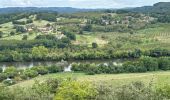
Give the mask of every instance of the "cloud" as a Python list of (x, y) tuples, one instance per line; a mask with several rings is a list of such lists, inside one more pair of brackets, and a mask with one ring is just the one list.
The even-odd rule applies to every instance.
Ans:
[(117, 8), (130, 7), (134, 7), (146, 5), (151, 5), (157, 2), (162, 2), (169, 1), (170, 3), (170, 0), (0, 0), (0, 7), (68, 7), (85, 8)]

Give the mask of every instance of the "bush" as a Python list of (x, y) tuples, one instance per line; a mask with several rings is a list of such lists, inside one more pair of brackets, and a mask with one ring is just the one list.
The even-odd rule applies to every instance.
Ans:
[(3, 70), (0, 66), (0, 73), (4, 72), (3, 71)]
[(157, 88), (157, 93), (164, 97), (167, 97), (165, 98), (170, 99), (170, 85), (168, 84), (163, 84), (165, 85), (161, 85), (161, 86)]
[(170, 68), (170, 60), (167, 58), (162, 58), (164, 57), (158, 59), (159, 66), (159, 69), (164, 70), (169, 70)]
[(71, 70), (77, 72), (85, 72), (87, 67), (88, 66), (91, 64), (81, 64), (83, 63), (78, 64), (74, 63), (73, 65), (72, 63), (72, 66)]
[(27, 79), (36, 77), (37, 75), (38, 77), (38, 72), (34, 70), (28, 69), (26, 69), (23, 73), (22, 78), (27, 78)]
[(49, 73), (53, 73), (62, 72), (64, 71), (64, 67), (55, 65), (52, 65), (48, 67), (47, 68), (49, 72)]
[(95, 88), (92, 84), (85, 82), (80, 82), (73, 80), (65, 80), (67, 81), (63, 81), (60, 86), (57, 90), (54, 100), (91, 100), (95, 98), (93, 98), (97, 93), (97, 92)]
[(23, 35), (22, 41), (23, 40), (27, 40), (28, 39), (28, 35)]
[(98, 46), (98, 44), (96, 43), (92, 43), (92, 48), (97, 48)]
[(3, 83), (4, 84), (8, 86), (16, 84), (16, 81), (11, 79), (12, 80), (4, 80)]
[(7, 74), (5, 73), (0, 73), (0, 82), (1, 82), (6, 79), (7, 79)]
[(98, 72), (98, 67), (94, 64), (89, 64), (91, 65), (87, 66), (86, 71), (85, 70), (86, 74), (91, 75), (97, 74)]
[(114, 99), (117, 100), (162, 100), (162, 98), (158, 95), (157, 94), (150, 86), (146, 86), (144, 83), (140, 82), (133, 82), (130, 84), (119, 87), (118, 88), (114, 90)]
[(48, 74), (48, 72), (47, 68), (40, 66), (36, 67), (31, 68), (31, 70), (34, 70), (38, 72), (38, 74), (43, 75)]
[(15, 32), (11, 31), (13, 32), (10, 32), (11, 37), (12, 36), (15, 35)]
[(144, 64), (144, 65), (147, 69), (147, 71), (154, 71), (158, 70), (158, 63), (157, 59), (149, 57), (144, 57), (140, 59)]
[(4, 72), (5, 73), (6, 73), (8, 78), (15, 78), (13, 77), (17, 76), (18, 73), (16, 68), (14, 67), (7, 67)]
[(139, 61), (131, 62), (132, 61), (128, 61), (124, 63), (123, 62), (123, 67), (126, 73), (127, 72), (133, 72), (131, 73), (140, 72), (146, 72), (147, 70), (143, 63), (144, 62)]

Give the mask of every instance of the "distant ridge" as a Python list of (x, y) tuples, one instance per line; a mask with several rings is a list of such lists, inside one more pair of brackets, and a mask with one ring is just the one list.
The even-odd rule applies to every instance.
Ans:
[[(9, 7), (5, 8), (0, 8), (0, 14), (16, 13), (29, 12), (51, 12), (66, 13), (70, 13), (83, 12), (92, 11), (96, 11), (105, 10), (103, 9), (83, 9), (79, 8), (65, 7)], [(134, 12), (149, 13), (147, 12), (152, 13), (169, 13), (170, 15), (170, 2), (160, 2), (158, 3), (157, 3), (152, 6), (147, 6), (132, 8), (128, 7), (126, 8), (122, 8), (122, 10), (124, 10)], [(119, 9), (109, 9), (112, 10), (121, 10)]]
[(8, 7), (6, 8), (0, 8), (0, 14), (16, 13), (25, 12), (51, 12), (66, 13), (71, 13), (80, 12), (95, 11), (100, 9), (82, 9), (67, 7)]
[(170, 13), (170, 2), (161, 2), (157, 3), (152, 6), (146, 6), (134, 8), (132, 9), (127, 9), (134, 12), (139, 12), (146, 13), (150, 12), (148, 13), (168, 13), (166, 14)]

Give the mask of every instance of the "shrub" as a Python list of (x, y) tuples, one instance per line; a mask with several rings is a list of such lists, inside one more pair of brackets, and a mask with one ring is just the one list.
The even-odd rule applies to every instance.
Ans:
[(147, 69), (147, 71), (154, 71), (158, 70), (158, 63), (157, 59), (149, 57), (144, 57), (140, 59), (144, 64), (144, 65)]
[(146, 72), (147, 70), (143, 63), (144, 62), (139, 61), (131, 62), (132, 61), (128, 61), (124, 63), (123, 62), (123, 67), (126, 73), (127, 72), (133, 72), (131, 73), (140, 72)]
[(167, 58), (162, 58), (164, 57), (158, 59), (159, 66), (159, 69), (164, 70), (169, 70), (170, 68), (170, 60)]
[(82, 71), (80, 66), (78, 65), (80, 64), (74, 63), (73, 62), (71, 69), (73, 71), (77, 72), (78, 71)]
[(0, 66), (0, 73), (4, 72), (3, 71), (3, 70)]
[(157, 93), (164, 97), (167, 97), (165, 98), (170, 99), (170, 85), (168, 84), (163, 84), (165, 85), (161, 85), (161, 86), (157, 88)]
[(89, 64), (91, 65), (87, 66), (86, 71), (85, 70), (86, 74), (90, 75), (94, 75), (94, 74), (98, 73), (98, 67), (94, 64)]
[(15, 35), (15, 32), (11, 31), (13, 32), (10, 32), (11, 37), (12, 36)]
[(13, 77), (17, 76), (18, 73), (16, 68), (14, 67), (7, 67), (4, 72), (5, 73), (6, 73), (8, 78), (15, 78)]
[(97, 92), (94, 86), (91, 84), (87, 82), (80, 82), (73, 80), (65, 80), (67, 81), (63, 81), (60, 86), (57, 90), (56, 95), (54, 100), (86, 100), (95, 99), (93, 98), (97, 93)]
[(98, 46), (98, 44), (96, 43), (92, 43), (92, 48), (97, 48)]
[(5, 73), (0, 73), (0, 82), (1, 82), (6, 79), (7, 79), (7, 74)]
[(117, 100), (162, 100), (162, 98), (156, 94), (156, 92), (149, 86), (144, 85), (142, 82), (133, 82), (130, 84), (121, 86), (114, 90), (114, 99)]
[(23, 35), (22, 41), (23, 40), (27, 40), (28, 39), (28, 35)]
[(48, 67), (47, 68), (49, 72), (49, 73), (53, 73), (62, 72), (64, 71), (64, 67), (55, 65), (52, 65)]
[(16, 81), (11, 79), (12, 80), (4, 80), (3, 83), (4, 84), (8, 86), (16, 84)]
[(39, 73), (37, 74), (43, 75), (48, 74), (48, 72), (47, 68), (41, 66), (30, 68), (33, 70), (37, 71)]
[(23, 74), (23, 76), (27, 77), (27, 80), (29, 78), (33, 78), (37, 76), (38, 76), (38, 72), (34, 70), (28, 69), (26, 69)]

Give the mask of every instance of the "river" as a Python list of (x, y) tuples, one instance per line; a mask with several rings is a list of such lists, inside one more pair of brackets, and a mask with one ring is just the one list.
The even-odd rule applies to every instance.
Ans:
[(65, 71), (71, 71), (70, 68), (71, 68), (71, 64), (74, 63), (89, 63), (104, 64), (112, 63), (117, 64), (123, 64), (121, 63), (128, 60), (116, 59), (117, 60), (113, 59), (115, 60), (84, 60), (68, 61), (49, 61), (33, 62), (0, 62), (0, 67), (4, 69), (7, 67), (9, 67), (13, 66), (19, 69), (23, 69), (30, 68), (36, 66), (45, 66), (56, 65), (60, 65), (64, 67), (65, 67)]

